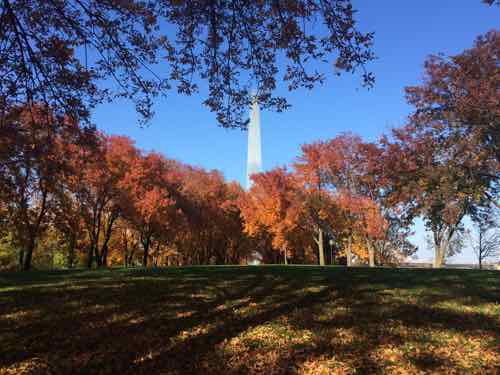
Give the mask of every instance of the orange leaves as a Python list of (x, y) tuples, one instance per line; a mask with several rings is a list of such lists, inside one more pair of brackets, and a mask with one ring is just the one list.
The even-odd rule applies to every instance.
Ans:
[(350, 194), (348, 191), (342, 190), (336, 196), (336, 202), (339, 208), (343, 212), (346, 217), (352, 232), (374, 239), (382, 236), (387, 224), (383, 218), (380, 206), (378, 204), (368, 197)]
[[(314, 246), (313, 238), (321, 250), (322, 242), (332, 240), (340, 242), (347, 236), (373, 241), (384, 236), (387, 225), (383, 217), (381, 204), (377, 203), (386, 182), (381, 161), (382, 149), (376, 144), (363, 142), (358, 135), (344, 134), (331, 140), (302, 145), (302, 153), (294, 165), (295, 170), (292, 174), (284, 168), (277, 168), (271, 171), (254, 176), (254, 185), (248, 194), (242, 208), (247, 233), (254, 236), (265, 231), (271, 235), (273, 247), (277, 250), (297, 253)], [(326, 238), (320, 232), (328, 233)]]
[(292, 243), (302, 236), (301, 221), (303, 213), (302, 204), (299, 187), (296, 177), (283, 168), (276, 168), (268, 172), (257, 174), (252, 177), (254, 182), (253, 186), (241, 203), (241, 208), (242, 214), (245, 220), (245, 229), (249, 235), (255, 236), (264, 231), (271, 235), (273, 247), (279, 251), (292, 250)]

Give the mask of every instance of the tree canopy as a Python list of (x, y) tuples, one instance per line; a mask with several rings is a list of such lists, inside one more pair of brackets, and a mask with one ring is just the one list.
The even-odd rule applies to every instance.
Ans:
[(354, 18), (355, 13), (350, 0), (313, 1), (309, 0), (280, 1), (272, 0), (197, 1), (193, 0), (129, 1), (101, 0), (5, 0), (0, 3), (0, 101), (2, 107), (23, 104), (28, 101), (41, 102), (82, 121), (89, 120), (89, 111), (99, 103), (119, 97), (131, 99), (144, 121), (153, 116), (153, 98), (174, 90), (178, 93), (189, 95), (200, 90), (200, 83), (208, 88), (204, 104), (217, 115), (218, 123), (225, 127), (246, 127), (246, 109), (250, 102), (250, 89), (257, 89), (260, 106), (281, 111), (289, 107), (286, 97), (276, 95), (275, 91), (280, 81), (286, 82), (289, 90), (300, 88), (310, 89), (327, 78), (315, 63), (324, 63), (337, 73), (361, 70), (363, 84), (372, 85), (374, 77), (364, 66), (374, 57), (371, 48), (373, 34), (359, 31)]

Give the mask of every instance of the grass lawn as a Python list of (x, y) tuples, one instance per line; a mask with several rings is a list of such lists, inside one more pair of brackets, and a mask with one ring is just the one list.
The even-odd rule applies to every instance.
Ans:
[(190, 374), (389, 374), (499, 374), (500, 365), (500, 272), (463, 270), (349, 269), (338, 267), (251, 266), (247, 267), (194, 267), (151, 270), (133, 269), (15, 273), (0, 274), (0, 374), (78, 374)]

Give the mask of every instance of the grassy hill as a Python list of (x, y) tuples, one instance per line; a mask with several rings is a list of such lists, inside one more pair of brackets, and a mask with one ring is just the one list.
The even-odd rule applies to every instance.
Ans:
[(234, 374), (378, 374), (434, 373), (453, 374), (495, 374), (500, 365), (500, 273), (496, 271), (343, 268), (339, 267), (250, 266), (246, 267), (197, 267), (150, 270), (134, 269), (16, 273), (0, 274), (0, 374), (90, 373), (113, 374)]

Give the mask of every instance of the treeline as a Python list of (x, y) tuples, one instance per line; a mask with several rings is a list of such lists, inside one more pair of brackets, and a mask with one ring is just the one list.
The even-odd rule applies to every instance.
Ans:
[(48, 109), (38, 105), (12, 110), (8, 123), (2, 126), (1, 148), (2, 152), (1, 176), (2, 180), (1, 200), (3, 240), (3, 267), (13, 267), (16, 263), (25, 270), (36, 265), (103, 267), (116, 264), (133, 265), (210, 264), (240, 263), (250, 255), (250, 246), (244, 235), (237, 203), (243, 191), (237, 183), (225, 183), (223, 176), (217, 171), (208, 171), (169, 159), (158, 153), (145, 153), (135, 147), (131, 139), (120, 136), (110, 136), (80, 127), (69, 119), (54, 117)]
[(500, 108), (498, 56), (500, 49), (500, 34), (493, 31), (477, 39), (473, 48), (451, 58), (431, 57), (426, 63), (426, 76), (423, 84), (407, 88), (407, 100), (415, 108), (406, 126), (396, 129), (376, 142), (364, 142), (361, 137), (347, 133), (333, 139), (303, 145), (301, 153), (291, 165), (253, 176), (253, 186), (247, 193), (237, 183), (225, 181), (221, 173), (188, 165), (156, 153), (139, 150), (129, 138), (99, 133), (39, 102), (9, 107), (3, 111), (0, 135), (0, 267), (7, 268), (55, 267), (133, 265), (150, 266), (247, 263), (256, 259), (266, 263), (367, 264), (371, 266), (399, 263), (417, 250), (408, 240), (411, 223), (420, 216), (432, 236), (436, 267), (440, 267), (454, 251), (464, 232), (464, 218), (469, 217), (483, 226), (491, 222), (492, 213), (498, 205)]

